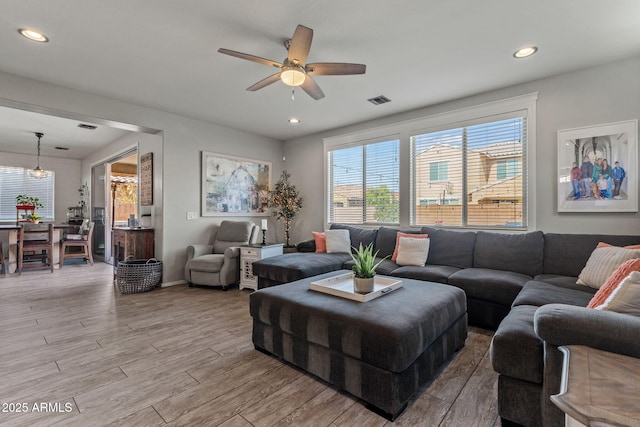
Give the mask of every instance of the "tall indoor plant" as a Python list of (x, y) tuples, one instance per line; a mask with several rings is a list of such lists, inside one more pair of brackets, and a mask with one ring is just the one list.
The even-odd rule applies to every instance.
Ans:
[(285, 234), (285, 247), (290, 249), (290, 235), (291, 223), (302, 207), (302, 199), (295, 185), (289, 181), (290, 175), (286, 170), (281, 173), (280, 178), (269, 193), (269, 205), (272, 209), (272, 213), (275, 218), (284, 222)]

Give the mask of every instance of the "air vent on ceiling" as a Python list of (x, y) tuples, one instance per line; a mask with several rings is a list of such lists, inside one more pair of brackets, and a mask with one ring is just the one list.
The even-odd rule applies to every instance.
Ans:
[(55, 149), (58, 150), (66, 151), (71, 150), (69, 149), (71, 148), (67, 147), (56, 146)]
[(375, 105), (378, 105), (390, 102), (392, 101), (384, 95), (381, 95), (376, 97), (368, 99), (368, 101)]
[(82, 124), (78, 124), (78, 127), (84, 129), (90, 130), (94, 130), (98, 127), (97, 126), (88, 124), (84, 124), (80, 123)]

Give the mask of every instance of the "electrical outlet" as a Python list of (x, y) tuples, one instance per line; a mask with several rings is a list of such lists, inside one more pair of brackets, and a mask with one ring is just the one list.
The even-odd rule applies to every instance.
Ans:
[(197, 212), (189, 211), (187, 211), (186, 215), (186, 219), (189, 220), (193, 220), (197, 219)]

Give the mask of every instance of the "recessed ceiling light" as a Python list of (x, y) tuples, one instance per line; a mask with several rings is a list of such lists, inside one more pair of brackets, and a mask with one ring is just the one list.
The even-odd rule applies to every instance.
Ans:
[(45, 35), (37, 31), (32, 29), (20, 28), (18, 31), (22, 36), (36, 42), (47, 42), (50, 40)]
[(296, 118), (291, 118), (288, 120), (289, 124), (294, 125), (296, 125), (300, 123), (300, 120)]
[(516, 58), (524, 58), (532, 55), (536, 53), (538, 49), (536, 46), (527, 46), (529, 47), (524, 47), (516, 51), (513, 55)]

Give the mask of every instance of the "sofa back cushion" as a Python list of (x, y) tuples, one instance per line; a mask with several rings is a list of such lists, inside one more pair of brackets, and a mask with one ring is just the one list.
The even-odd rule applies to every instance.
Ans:
[(231, 221), (223, 220), (220, 224), (215, 236), (214, 247), (214, 253), (224, 253), (228, 247), (237, 246), (249, 243), (251, 238), (254, 225), (252, 222), (246, 221)]
[(363, 247), (367, 247), (370, 243), (375, 242), (378, 231), (377, 229), (368, 229), (356, 227), (348, 225), (340, 224), (331, 224), (330, 229), (333, 230), (343, 229), (344, 230), (348, 230), (350, 235), (351, 246), (357, 248), (362, 244)]
[(425, 226), (421, 229), (421, 233), (428, 234), (430, 239), (430, 247), (427, 264), (438, 265), (443, 265), (461, 268), (468, 268), (473, 267), (474, 251), (476, 237), (476, 233), (472, 231), (455, 231)]
[(534, 276), (543, 272), (543, 266), (544, 236), (542, 230), (523, 234), (504, 234), (479, 231), (476, 236), (474, 252), (474, 267), (508, 271)]
[(640, 244), (640, 236), (605, 235), (585, 234), (572, 234), (546, 233), (544, 236), (544, 274), (553, 274), (576, 277), (580, 274), (598, 243), (602, 242), (617, 246), (624, 246)]

